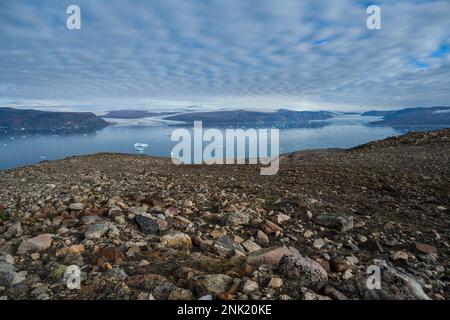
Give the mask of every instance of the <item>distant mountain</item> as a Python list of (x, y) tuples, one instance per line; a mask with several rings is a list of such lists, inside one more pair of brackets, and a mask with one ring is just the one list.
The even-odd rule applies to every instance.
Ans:
[(88, 133), (108, 126), (107, 122), (101, 118), (90, 112), (55, 112), (32, 110), (17, 109), (2, 107), (0, 110), (0, 134), (7, 134), (19, 132), (28, 133), (49, 133), (58, 134), (81, 133)]
[(365, 112), (360, 115), (365, 116), (372, 116), (383, 117), (387, 115), (396, 112), (394, 111), (378, 111), (375, 110), (371, 111)]
[(393, 111), (372, 111), (364, 114), (367, 115), (375, 115), (377, 112), (379, 116), (383, 116), (383, 120), (372, 122), (369, 124), (376, 125), (388, 125), (393, 126), (416, 125), (450, 125), (450, 107), (442, 107), (431, 107), (427, 108), (423, 107), (415, 108), (410, 108), (401, 110)]
[(333, 117), (333, 112), (321, 111), (314, 112), (310, 111), (296, 111), (281, 109), (274, 112), (266, 112), (239, 110), (227, 111), (195, 112), (175, 115), (173, 116), (164, 117), (164, 119), (169, 120), (182, 121), (191, 124), (195, 121), (202, 121), (204, 125), (210, 126), (215, 125), (219, 126), (242, 125), (250, 124), (253, 126), (266, 125), (282, 127), (299, 127), (313, 125), (315, 125), (309, 122), (312, 120), (325, 120)]
[(176, 113), (174, 112), (150, 112), (142, 110), (117, 110), (115, 111), (110, 111), (104, 115), (100, 116), (103, 118), (124, 119), (138, 119), (150, 117), (168, 115)]

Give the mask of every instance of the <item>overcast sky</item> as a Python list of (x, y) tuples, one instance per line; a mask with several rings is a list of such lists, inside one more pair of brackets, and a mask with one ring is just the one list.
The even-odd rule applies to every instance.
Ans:
[[(194, 105), (209, 107), (279, 108), (347, 110), (386, 109), (417, 106), (450, 105), (450, 1), (389, 0), (376, 2), (382, 9), (382, 30), (368, 30), (366, 25), (368, 1), (346, 0), (321, 1), (289, 0), (219, 0), (215, 1), (171, 0), (128, 1), (118, 0), (0, 0), (0, 105), (56, 107), (112, 109), (123, 108), (152, 108), (156, 109)], [(66, 27), (66, 7), (74, 3), (81, 7), (82, 29), (70, 31)]]

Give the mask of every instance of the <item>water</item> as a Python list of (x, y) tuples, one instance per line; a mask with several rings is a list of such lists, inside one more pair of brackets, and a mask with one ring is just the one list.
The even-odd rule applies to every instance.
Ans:
[[(61, 159), (69, 156), (89, 154), (101, 152), (115, 152), (170, 157), (172, 149), (177, 143), (171, 141), (170, 133), (177, 127), (162, 126), (122, 126), (110, 126), (93, 134), (87, 135), (55, 136), (0, 136), (0, 169), (7, 169), (36, 163), (45, 160)], [(348, 148), (371, 141), (401, 134), (408, 131), (428, 129), (430, 128), (409, 128), (375, 127), (366, 125), (368, 121), (373, 121), (375, 117), (364, 117), (352, 115), (327, 120), (329, 125), (318, 128), (296, 128), (280, 130), (280, 152), (285, 153), (307, 149), (330, 148)], [(136, 143), (149, 144), (143, 151), (139, 151), (134, 147)]]

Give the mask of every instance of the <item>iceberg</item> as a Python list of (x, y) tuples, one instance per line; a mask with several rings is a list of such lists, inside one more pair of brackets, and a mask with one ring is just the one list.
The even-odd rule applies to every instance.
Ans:
[(146, 150), (144, 149), (148, 147), (148, 144), (140, 143), (135, 143), (134, 146), (135, 150), (140, 151), (138, 152), (142, 152)]

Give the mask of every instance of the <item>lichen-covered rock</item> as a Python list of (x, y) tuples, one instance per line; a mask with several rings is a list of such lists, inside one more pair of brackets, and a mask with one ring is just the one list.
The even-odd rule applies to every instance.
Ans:
[(225, 293), (229, 287), (232, 281), (232, 278), (226, 275), (222, 274), (209, 274), (205, 275), (201, 275), (193, 277), (190, 282), (190, 286), (193, 293), (198, 297), (204, 296), (210, 294), (217, 296)]
[(105, 224), (101, 223), (97, 223), (95, 224), (89, 225), (87, 230), (85, 233), (85, 238), (88, 239), (98, 239), (102, 237), (108, 230), (108, 226)]
[(192, 241), (190, 236), (182, 232), (178, 231), (172, 231), (162, 237), (161, 237), (160, 241), (161, 245), (165, 247), (177, 249), (190, 248), (192, 247)]
[(242, 225), (247, 224), (250, 222), (250, 218), (249, 215), (243, 212), (239, 211), (235, 212), (233, 212), (228, 215), (226, 219), (226, 225), (234, 227)]
[(299, 284), (300, 286), (310, 288), (319, 289), (327, 283), (328, 279), (327, 273), (319, 263), (307, 257), (302, 256), (297, 250), (291, 248), (292, 253), (288, 255), (284, 255), (279, 262), (278, 271), (287, 279), (292, 280)]

